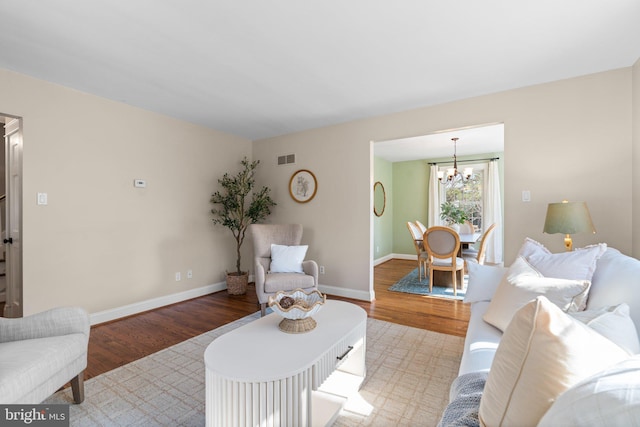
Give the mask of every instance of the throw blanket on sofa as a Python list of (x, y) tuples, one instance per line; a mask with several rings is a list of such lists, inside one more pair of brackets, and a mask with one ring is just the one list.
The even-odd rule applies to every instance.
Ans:
[(450, 402), (446, 408), (440, 421), (437, 427), (479, 426), (478, 413), (482, 394), (486, 381), (488, 372), (473, 372), (458, 376), (452, 384), (450, 391)]

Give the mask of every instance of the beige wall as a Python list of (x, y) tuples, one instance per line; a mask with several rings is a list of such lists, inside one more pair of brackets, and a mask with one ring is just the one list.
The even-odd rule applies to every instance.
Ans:
[(633, 214), (633, 256), (640, 259), (640, 58), (634, 65), (632, 69), (633, 76), (632, 81), (632, 91), (633, 95), (632, 108), (632, 128), (633, 150), (632, 163), (635, 167), (633, 170), (633, 204), (632, 208)]
[[(558, 252), (562, 250), (562, 236), (541, 234), (547, 203), (564, 199), (587, 201), (599, 234), (574, 236), (575, 246), (603, 241), (629, 254), (637, 234), (632, 234), (632, 210), (639, 202), (639, 176), (632, 177), (633, 160), (640, 158), (632, 143), (638, 146), (638, 68), (628, 68), (515, 90), (253, 142), (0, 69), (0, 113), (24, 117), (24, 285), (26, 314), (61, 305), (79, 305), (94, 313), (220, 283), (225, 270), (234, 266), (232, 239), (229, 231), (211, 226), (208, 199), (222, 173), (232, 170), (244, 154), (263, 161), (258, 171), (258, 184), (271, 186), (277, 205), (269, 222), (299, 222), (305, 226), (304, 242), (310, 244), (309, 256), (325, 266), (326, 273), (319, 278), (326, 292), (364, 299), (371, 299), (372, 263), (372, 141), (420, 135), (453, 128), (499, 122), (505, 123), (505, 259), (510, 264), (524, 237), (531, 236)], [(289, 198), (288, 181), (296, 169), (310, 169), (318, 179), (318, 193), (313, 201), (301, 205)], [(297, 153), (296, 165), (276, 166), (276, 155)], [(37, 192), (49, 193), (49, 206), (35, 205)], [(132, 188), (135, 177), (147, 180), (148, 188), (141, 190)], [(532, 203), (521, 203), (521, 190), (531, 190)], [(246, 245), (243, 266), (251, 267), (251, 247)], [(194, 278), (188, 281), (184, 276), (187, 269), (194, 269)], [(183, 272), (183, 281), (174, 282), (175, 271)]]
[[(233, 169), (243, 156), (251, 156), (250, 141), (0, 69), (0, 113), (22, 116), (24, 129), (23, 190), (24, 310), (27, 314), (62, 305), (79, 305), (93, 313), (199, 288), (223, 281), (224, 271), (235, 266), (233, 239), (229, 231), (211, 225), (209, 198), (222, 174)], [(36, 192), (48, 192), (49, 205), (36, 206)], [(147, 189), (134, 189), (132, 181), (137, 178), (147, 180)], [(193, 279), (186, 280), (186, 270), (193, 269)], [(182, 272), (182, 281), (176, 283), (174, 273)]]
[[(587, 200), (598, 233), (594, 235), (574, 235), (575, 247), (598, 242), (606, 242), (626, 253), (631, 253), (632, 199), (632, 141), (631, 108), (632, 69), (626, 68), (592, 75), (493, 94), (431, 107), (257, 141), (253, 143), (254, 158), (262, 160), (265, 166), (258, 177), (261, 183), (271, 186), (280, 200), (271, 222), (299, 222), (305, 226), (305, 239), (311, 246), (308, 253), (326, 267), (326, 274), (319, 279), (327, 290), (351, 296), (369, 297), (372, 272), (370, 188), (372, 184), (371, 141), (414, 136), (467, 126), (501, 122), (505, 124), (505, 262), (510, 265), (524, 237), (529, 236), (542, 242), (554, 251), (563, 251), (562, 236), (541, 234), (547, 203), (564, 200)], [(294, 171), (301, 168), (313, 170), (318, 180), (318, 195), (309, 203), (300, 206), (288, 197), (288, 180)], [(294, 152), (298, 155), (297, 165), (275, 166), (275, 155)], [(527, 203), (521, 201), (521, 190), (530, 190), (532, 201)]]

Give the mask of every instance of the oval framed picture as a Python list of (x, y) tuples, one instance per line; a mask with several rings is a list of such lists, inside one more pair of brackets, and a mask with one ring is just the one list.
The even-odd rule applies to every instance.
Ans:
[(292, 198), (299, 203), (304, 203), (308, 202), (314, 198), (317, 190), (317, 181), (315, 175), (309, 170), (302, 169), (295, 172), (291, 177), (289, 184), (289, 191)]

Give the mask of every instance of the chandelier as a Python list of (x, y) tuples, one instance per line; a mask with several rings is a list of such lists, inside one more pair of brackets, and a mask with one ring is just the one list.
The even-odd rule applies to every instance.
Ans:
[(457, 141), (459, 138), (455, 137), (451, 138), (454, 143), (453, 168), (447, 169), (447, 174), (445, 178), (445, 171), (438, 171), (438, 179), (441, 184), (447, 185), (451, 185), (457, 182), (463, 182), (467, 181), (472, 178), (473, 174), (473, 168), (471, 167), (464, 168), (463, 172), (459, 171), (457, 166), (456, 147)]

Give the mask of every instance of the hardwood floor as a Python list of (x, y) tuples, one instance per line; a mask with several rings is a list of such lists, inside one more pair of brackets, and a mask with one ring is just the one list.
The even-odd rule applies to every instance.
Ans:
[[(223, 291), (157, 309), (92, 327), (89, 344), (88, 363), (85, 378), (93, 377), (243, 317), (258, 310), (257, 298), (252, 283), (245, 295), (233, 296)], [(377, 299), (371, 303), (328, 295), (328, 299), (338, 299), (352, 302), (364, 308), (372, 318), (458, 336), (465, 336), (469, 317), (469, 307), (459, 301), (393, 292), (386, 290), (393, 284), (417, 266), (415, 261), (393, 259), (374, 268), (374, 288)]]

